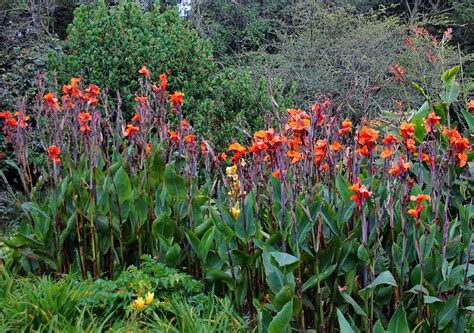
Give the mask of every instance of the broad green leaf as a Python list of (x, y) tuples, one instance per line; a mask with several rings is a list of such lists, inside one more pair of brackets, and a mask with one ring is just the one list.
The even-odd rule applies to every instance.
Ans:
[(198, 256), (202, 262), (203, 266), (206, 262), (207, 256), (211, 246), (214, 240), (214, 235), (215, 227), (213, 226), (206, 231), (199, 244), (198, 251)]
[(165, 255), (165, 260), (167, 265), (172, 267), (176, 267), (174, 266), (178, 265), (181, 252), (181, 248), (180, 248), (179, 244), (174, 244), (173, 246), (168, 249)]
[(379, 318), (375, 324), (373, 329), (373, 333), (385, 333), (385, 330)]
[(455, 296), (450, 298), (443, 306), (439, 311), (437, 316), (438, 328), (439, 330), (443, 330), (455, 317), (458, 313), (459, 309), (457, 305), (460, 295), (459, 294)]
[(164, 174), (164, 181), (165, 189), (169, 195), (175, 197), (178, 201), (182, 200), (186, 198), (186, 192), (185, 179), (177, 174), (174, 167), (174, 163), (171, 163), (166, 166)]
[(392, 333), (405, 333), (410, 332), (406, 316), (406, 313), (402, 305), (399, 305), (396, 311), (390, 320), (389, 325), (388, 323), (387, 331), (389, 331)]
[(341, 333), (355, 333), (351, 326), (344, 316), (342, 312), (337, 308), (336, 307), (337, 312), (337, 316)]
[(269, 325), (268, 328), (268, 333), (282, 333), (286, 332), (291, 320), (293, 308), (293, 302), (291, 299), (276, 315), (272, 320)]
[(365, 297), (368, 293), (369, 291), (374, 289), (375, 288), (380, 285), (386, 285), (397, 286), (397, 284), (390, 271), (384, 271), (373, 281), (365, 288), (360, 291), (360, 293), (361, 297)]
[(344, 291), (340, 292), (341, 295), (347, 303), (351, 304), (351, 305), (357, 314), (362, 316), (367, 317), (366, 313), (348, 293)]
[(122, 203), (127, 200), (128, 200), (130, 196), (132, 191), (129, 177), (123, 168), (124, 167), (120, 167), (115, 174), (114, 179), (114, 189), (119, 199), (120, 203)]
[[(319, 278), (320, 282), (322, 282), (332, 274), (335, 270), (337, 266), (338, 265), (334, 264), (325, 269), (321, 272)], [(307, 290), (312, 288), (317, 285), (317, 277), (318, 276), (314, 275), (311, 277), (303, 284), (302, 289), (303, 292)]]

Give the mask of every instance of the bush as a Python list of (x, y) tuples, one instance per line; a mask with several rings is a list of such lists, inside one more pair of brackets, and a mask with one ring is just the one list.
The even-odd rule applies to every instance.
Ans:
[(53, 59), (51, 68), (57, 70), (59, 81), (65, 83), (71, 76), (81, 76), (85, 81), (108, 87), (111, 96), (116, 97), (116, 91), (120, 92), (125, 107), (124, 112), (129, 115), (132, 109), (134, 96), (139, 87), (137, 70), (145, 64), (153, 74), (154, 80), (163, 72), (170, 76), (169, 84), (172, 91), (180, 88), (186, 95), (186, 109), (192, 110), (198, 100), (202, 99), (208, 91), (208, 77), (213, 70), (212, 53), (209, 44), (200, 39), (195, 31), (188, 27), (179, 16), (176, 9), (169, 9), (161, 14), (159, 8), (143, 13), (138, 3), (126, 1), (121, 1), (117, 6), (107, 7), (103, 0), (96, 5), (82, 5), (74, 11), (74, 19), (68, 30), (68, 35), (64, 48), (64, 56)]
[(285, 114), (287, 109), (293, 105), (294, 87), (290, 87), (289, 91), (284, 91), (280, 80), (271, 83), (262, 75), (256, 75), (248, 69), (242, 68), (238, 69), (227, 69), (213, 77), (213, 92), (212, 97), (202, 101), (197, 107), (195, 114), (190, 114), (189, 118), (197, 131), (204, 134), (206, 138), (212, 142), (219, 151), (226, 149), (233, 139), (239, 141), (250, 141), (254, 132), (263, 127), (277, 127), (281, 123), (281, 119)]

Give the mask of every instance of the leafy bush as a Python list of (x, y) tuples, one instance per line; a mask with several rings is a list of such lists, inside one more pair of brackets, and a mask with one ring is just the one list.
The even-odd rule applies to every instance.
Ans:
[(207, 43), (200, 39), (196, 32), (186, 26), (174, 8), (161, 13), (159, 8), (143, 13), (138, 3), (131, 1), (122, 1), (116, 6), (108, 7), (102, 0), (96, 5), (82, 5), (74, 11), (74, 19), (68, 30), (68, 35), (64, 48), (64, 56), (53, 60), (52, 68), (57, 69), (59, 82), (66, 82), (71, 76), (80, 76), (87, 82), (97, 84), (108, 88), (111, 96), (115, 97), (119, 90), (124, 104), (124, 113), (129, 115), (133, 107), (133, 100), (139, 88), (137, 68), (146, 65), (154, 75), (156, 80), (158, 74), (165, 73), (171, 77), (169, 83), (172, 91), (179, 87), (185, 94), (188, 102), (186, 107), (192, 110), (197, 101), (205, 96), (209, 89), (207, 84), (209, 75), (213, 68), (211, 49)]

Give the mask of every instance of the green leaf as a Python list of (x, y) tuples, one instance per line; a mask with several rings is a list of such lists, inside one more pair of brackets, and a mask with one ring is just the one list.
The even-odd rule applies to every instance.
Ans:
[(272, 252), (270, 253), (275, 260), (278, 264), (279, 266), (283, 268), (283, 267), (291, 265), (299, 261), (299, 259), (292, 255), (282, 252)]
[(178, 201), (186, 198), (186, 192), (185, 179), (177, 174), (174, 168), (174, 163), (171, 163), (166, 166), (164, 176), (164, 182), (165, 188), (169, 195), (174, 196)]
[(67, 222), (66, 227), (61, 233), (60, 236), (59, 247), (62, 247), (63, 244), (66, 239), (69, 235), (74, 229), (76, 217), (77, 212), (74, 212), (70, 217)]
[[(246, 241), (255, 234), (256, 230), (254, 216), (254, 212), (253, 214), (255, 202), (254, 201), (255, 191), (251, 191), (245, 198), (244, 204), (244, 208), (245, 212), (241, 211), (241, 212), (237, 218), (235, 226), (235, 233), (241, 240)], [(245, 226), (244, 223), (244, 215), (245, 217)]]
[(169, 213), (163, 212), (154, 219), (152, 226), (152, 230), (153, 236), (157, 237), (162, 236), (166, 238), (170, 238), (174, 233), (174, 224), (171, 220), (168, 214)]
[(129, 199), (130, 196), (132, 191), (130, 181), (128, 176), (123, 167), (120, 167), (115, 174), (114, 178), (114, 182), (115, 192), (117, 195), (121, 203)]
[(214, 236), (215, 226), (212, 226), (212, 227), (208, 229), (200, 241), (197, 254), (201, 261), (203, 265), (206, 263), (207, 256), (210, 248), (214, 240)]
[(181, 248), (180, 248), (179, 244), (174, 244), (173, 246), (168, 249), (165, 255), (165, 261), (168, 266), (174, 267), (177, 265), (178, 265), (181, 252)]
[(384, 271), (371, 283), (365, 288), (360, 291), (360, 293), (361, 297), (365, 297), (368, 293), (369, 291), (374, 289), (375, 288), (380, 285), (386, 285), (397, 286), (397, 284), (390, 271)]
[(459, 88), (459, 84), (455, 81), (456, 75), (460, 71), (460, 66), (456, 66), (447, 70), (442, 74), (441, 79), (443, 82), (443, 92), (441, 96), (442, 100), (447, 103), (450, 104), (456, 101), (459, 94), (460, 89)]
[(362, 316), (367, 317), (366, 313), (348, 293), (344, 291), (343, 291), (339, 293), (341, 294), (341, 295), (347, 303), (351, 304), (357, 314)]
[(461, 108), (461, 112), (468, 126), (470, 132), (473, 133), (474, 131), (474, 116), (463, 108), (462, 110)]
[(342, 312), (337, 308), (336, 307), (337, 312), (337, 316), (341, 333), (355, 333), (348, 321), (345, 318)]
[(458, 310), (459, 310), (457, 304), (460, 296), (459, 294), (455, 296), (450, 298), (443, 306), (439, 311), (437, 317), (438, 326), (438, 330), (442, 330), (454, 319), (457, 314)]
[(375, 324), (373, 329), (373, 333), (385, 333), (385, 330), (379, 318)]
[[(335, 270), (337, 266), (338, 265), (334, 264), (324, 269), (320, 274), (319, 278), (320, 282), (322, 282), (332, 274)], [(303, 292), (307, 290), (312, 288), (317, 285), (317, 277), (318, 276), (314, 275), (311, 277), (303, 284), (302, 289)]]
[(396, 311), (390, 320), (387, 330), (391, 332), (392, 333), (405, 333), (410, 332), (406, 316), (406, 313), (402, 305), (399, 305)]
[(270, 323), (268, 327), (268, 333), (281, 333), (286, 332), (291, 320), (292, 315), (293, 301), (294, 300), (290, 300), (275, 316)]

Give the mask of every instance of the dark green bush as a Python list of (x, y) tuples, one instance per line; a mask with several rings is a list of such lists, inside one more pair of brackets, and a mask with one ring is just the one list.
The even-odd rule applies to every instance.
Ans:
[(144, 13), (137, 2), (122, 1), (117, 6), (109, 7), (101, 0), (98, 4), (78, 7), (74, 13), (74, 19), (68, 30), (68, 35), (64, 48), (64, 56), (54, 60), (51, 67), (57, 70), (59, 82), (68, 82), (71, 76), (82, 76), (84, 81), (108, 87), (111, 95), (115, 96), (119, 90), (125, 105), (124, 112), (129, 115), (132, 111), (133, 97), (139, 86), (138, 81), (139, 75), (137, 71), (145, 64), (153, 74), (152, 79), (157, 80), (159, 74), (168, 73), (170, 90), (182, 90), (186, 96), (185, 108), (192, 109), (196, 102), (204, 97), (208, 91), (208, 76), (213, 70), (212, 53), (209, 44), (204, 41), (180, 18), (176, 9), (169, 9), (161, 14), (159, 8)]

